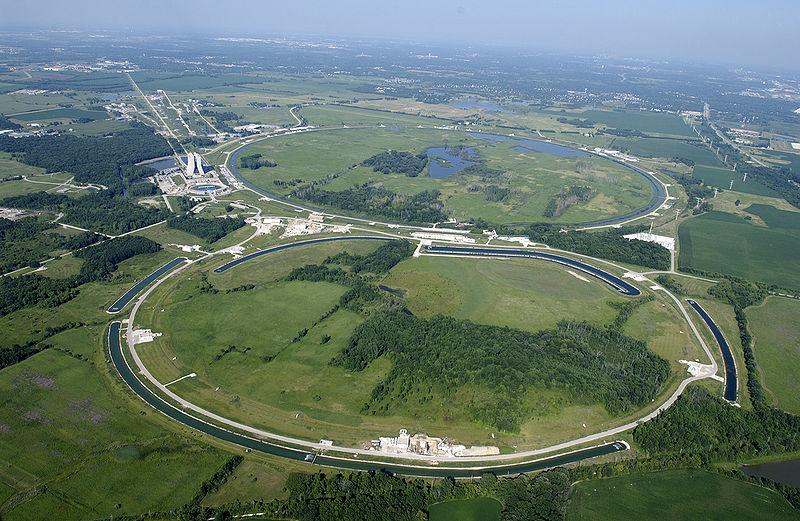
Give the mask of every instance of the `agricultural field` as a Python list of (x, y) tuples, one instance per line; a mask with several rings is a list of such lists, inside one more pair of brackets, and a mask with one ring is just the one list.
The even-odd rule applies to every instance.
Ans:
[(584, 118), (601, 124), (607, 127), (623, 130), (634, 130), (649, 134), (690, 138), (695, 136), (690, 126), (685, 123), (681, 117), (677, 115), (654, 112), (623, 110), (589, 110), (575, 113), (577, 117)]
[(609, 148), (625, 151), (637, 156), (669, 159), (679, 157), (691, 160), (696, 164), (722, 168), (723, 164), (709, 149), (698, 140), (685, 140), (658, 138), (649, 138), (633, 137), (627, 138), (617, 137), (609, 144)]
[(800, 301), (778, 297), (768, 297), (764, 303), (759, 306), (748, 308), (747, 314), (754, 339), (756, 359), (760, 368), (763, 383), (768, 395), (775, 406), (795, 414), (800, 414), (800, 384), (797, 377), (800, 371), (800, 327), (797, 322), (800, 315)]
[[(568, 223), (591, 221), (624, 213), (644, 205), (650, 200), (650, 187), (644, 178), (612, 162), (594, 156), (564, 157), (519, 147), (513, 142), (491, 142), (468, 134), (429, 129), (390, 128), (378, 130), (345, 129), (269, 139), (250, 146), (238, 153), (237, 157), (259, 153), (277, 163), (277, 167), (254, 170), (239, 167), (244, 178), (269, 191), (284, 195), (316, 181), (316, 187), (331, 192), (341, 192), (367, 184), (408, 196), (428, 190), (439, 190), (446, 212), (457, 219), (482, 218), (492, 222), (516, 222), (551, 221)], [(455, 173), (445, 178), (431, 178), (427, 167), (419, 176), (410, 177), (399, 174), (382, 174), (360, 163), (366, 159), (387, 149), (420, 154), (429, 147), (471, 147), (488, 168), (496, 170), (490, 175)], [(575, 185), (591, 187), (591, 197), (570, 207), (556, 218), (545, 217), (545, 209), (562, 190)], [(486, 190), (502, 190), (502, 197), (489, 198)]]
[[(714, 211), (686, 220), (680, 225), (679, 236), (681, 245), (679, 261), (680, 265), (710, 272), (724, 273), (791, 289), (800, 288), (800, 276), (793, 267), (795, 252), (800, 251), (800, 212), (787, 211), (764, 205), (752, 205), (745, 209), (751, 219), (725, 212)], [(756, 218), (760, 219), (765, 225), (757, 225), (752, 222)]]
[(733, 181), (733, 187), (731, 191), (771, 197), (780, 197), (775, 191), (754, 181), (747, 182), (743, 181), (742, 173), (738, 173), (726, 168), (720, 168), (701, 165), (696, 165), (693, 169), (693, 177), (702, 180), (704, 184), (724, 190), (728, 190), (731, 185), (731, 181)]
[(654, 473), (638, 474), (580, 482), (573, 487), (567, 511), (567, 520), (572, 521), (628, 520), (632, 521), (657, 517), (672, 520), (763, 520), (797, 520), (797, 513), (785, 499), (772, 490), (707, 471), (673, 470)]

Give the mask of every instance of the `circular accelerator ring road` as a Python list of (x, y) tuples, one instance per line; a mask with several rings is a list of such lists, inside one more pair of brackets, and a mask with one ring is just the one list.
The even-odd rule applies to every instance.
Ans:
[[(634, 221), (652, 214), (658, 210), (666, 203), (669, 196), (667, 186), (652, 174), (639, 167), (630, 164), (624, 161), (586, 150), (559, 143), (558, 146), (605, 159), (618, 164), (630, 170), (643, 177), (651, 187), (651, 198), (645, 206), (617, 216), (575, 224), (571, 225), (582, 229), (595, 229), (621, 225)], [(370, 126), (355, 126), (351, 127), (315, 128), (296, 130), (281, 134), (259, 138), (242, 144), (228, 153), (226, 166), (233, 176), (246, 187), (252, 191), (278, 202), (311, 212), (322, 211), (303, 202), (299, 203), (277, 194), (272, 193), (254, 184), (242, 176), (236, 164), (239, 156), (247, 150), (252, 145), (264, 140), (311, 132), (372, 128), (381, 128)], [(518, 139), (498, 134), (448, 129), (439, 129), (482, 136), (509, 139)], [(344, 215), (326, 214), (335, 217), (365, 222), (376, 222), (371, 220)], [(533, 138), (524, 137), (524, 139), (548, 144), (549, 142)], [(510, 223), (524, 225), (532, 222)], [(418, 228), (414, 226), (401, 225), (408, 228)], [(420, 127), (406, 127), (410, 129), (416, 129)]]
[[(114, 347), (119, 338), (109, 337), (110, 350), (118, 349), (120, 357), (111, 357), (120, 373), (132, 389), (146, 401), (162, 412), (194, 428), (201, 424), (210, 426), (212, 421), (245, 433), (244, 438), (255, 436), (259, 441), (266, 439), (314, 450), (326, 450), (357, 455), (376, 456), (376, 452), (347, 447), (327, 446), (260, 430), (228, 419), (206, 410), (178, 396), (155, 378), (143, 364), (135, 348), (132, 338), (133, 325), (138, 308), (155, 288), (168, 278), (183, 270), (188, 264), (160, 279), (143, 294), (135, 304), (128, 322), (128, 349), (140, 373), (164, 395), (182, 407), (182, 412), (194, 419), (188, 424), (185, 417), (175, 418), (171, 411), (174, 407), (148, 389), (130, 369), (126, 372), (127, 361), (121, 355), (121, 348)], [(622, 442), (606, 443), (607, 438), (634, 427), (635, 422), (624, 426), (546, 448), (501, 455), (452, 459), (418, 455), (402, 455), (399, 459), (454, 463), (483, 462), (488, 466), (493, 462), (540, 456), (586, 444), (603, 441), (597, 446), (547, 458), (550, 466), (626, 449), (626, 445)], [(484, 256), (493, 253), (497, 256), (507, 256), (517, 254), (567, 265), (581, 270), (599, 279), (624, 294), (635, 295), (639, 293), (638, 289), (613, 275), (588, 264), (558, 255), (498, 248), (454, 248), (453, 254), (469, 254), (463, 250), (471, 250), (472, 254)], [(306, 245), (335, 241), (354, 240), (389, 240), (382, 236), (338, 236), (301, 241), (263, 250), (220, 266), (215, 271), (222, 272), (248, 260), (273, 252)], [(502, 471), (509, 468), (535, 470), (543, 467), (531, 467), (531, 465), (545, 465), (541, 460), (490, 467)], [(326, 463), (338, 467), (342, 459), (322, 455)], [(472, 466), (462, 470), (472, 472), (489, 468), (485, 466), (477, 467)], [(203, 426), (204, 430), (215, 436), (222, 433)], [(384, 469), (385, 464), (372, 462), (373, 467), (377, 465)], [(198, 414), (202, 419), (191, 415), (190, 411)], [(233, 432), (222, 428), (223, 432)], [(671, 399), (675, 399), (680, 390)]]
[[(197, 406), (170, 391), (149, 372), (140, 359), (132, 341), (132, 325), (138, 308), (151, 292), (166, 279), (184, 269), (185, 265), (160, 279), (141, 296), (134, 307), (128, 322), (128, 347), (141, 375), (181, 407), (177, 408), (156, 394), (141, 381), (128, 364), (123, 354), (119, 335), (121, 325), (116, 321), (109, 331), (109, 348), (112, 361), (123, 379), (136, 394), (155, 409), (180, 423), (221, 439), (258, 451), (293, 459), (313, 460), (317, 464), (355, 470), (385, 469), (399, 474), (432, 477), (476, 477), (482, 472), (512, 473), (529, 472), (628, 449), (627, 443), (620, 441), (607, 443), (535, 460), (509, 464), (490, 464), (493, 462), (537, 456), (608, 438), (608, 432), (542, 449), (502, 455), (453, 459), (414, 455), (402, 455), (400, 459), (454, 463), (485, 462), (482, 466), (464, 466), (434, 469), (425, 466), (351, 460), (333, 456), (310, 454), (308, 450), (323, 450), (369, 456), (387, 456), (367, 450), (333, 446), (324, 446), (303, 440), (277, 435), (229, 420)], [(488, 248), (466, 248), (475, 251), (473, 255), (487, 255), (493, 252), (499, 256), (520, 255), (565, 264), (594, 276), (624, 294), (638, 295), (638, 289), (610, 274), (587, 264), (557, 255), (515, 250)], [(249, 260), (274, 252), (307, 245), (346, 240), (370, 240), (385, 241), (391, 238), (375, 236), (338, 236), (300, 241), (262, 250), (222, 265), (213, 271), (221, 273)], [(211, 423), (211, 420), (245, 433), (236, 432)], [(304, 448), (289, 447), (273, 442), (268, 442), (264, 438)], [(455, 247), (453, 254), (469, 254)], [(199, 416), (192, 415), (190, 411), (197, 412)]]

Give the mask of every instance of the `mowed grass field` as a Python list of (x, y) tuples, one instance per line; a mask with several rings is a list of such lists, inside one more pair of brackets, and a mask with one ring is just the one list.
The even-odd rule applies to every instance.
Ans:
[[(274, 181), (303, 180), (298, 186), (334, 175), (334, 179), (325, 181), (319, 188), (330, 191), (340, 191), (367, 183), (378, 184), (396, 193), (412, 194), (427, 190), (439, 190), (446, 209), (453, 217), (464, 220), (474, 217), (496, 222), (529, 222), (533, 221), (584, 222), (620, 214), (645, 205), (651, 197), (650, 187), (641, 176), (613, 162), (594, 156), (571, 158), (524, 150), (514, 150), (515, 142), (494, 143), (475, 138), (466, 133), (432, 129), (387, 127), (383, 129), (340, 129), (267, 139), (250, 146), (241, 155), (258, 153), (277, 162), (278, 167), (253, 170), (240, 168), (241, 175), (266, 190), (284, 195), (291, 193), (296, 187), (279, 187)], [(388, 149), (422, 154), (429, 146), (456, 145), (473, 147), (489, 167), (503, 171), (503, 175), (486, 180), (476, 175), (456, 174), (444, 179), (435, 179), (427, 176), (427, 167), (420, 176), (412, 178), (399, 174), (382, 174), (360, 165), (366, 159)], [(576, 204), (556, 219), (543, 216), (547, 204), (563, 189), (572, 185), (591, 186), (595, 194), (588, 202)], [(503, 201), (488, 201), (484, 191), (489, 185), (511, 190)]]
[(798, 512), (777, 492), (762, 487), (717, 474), (696, 470), (673, 470), (662, 472), (630, 475), (604, 479), (579, 482), (573, 486), (566, 517), (568, 521), (636, 521), (648, 519), (727, 521), (733, 519), (738, 521), (759, 520), (798, 520)]
[(553, 263), (526, 259), (469, 259), (426, 256), (405, 261), (398, 265), (382, 283), (392, 288), (399, 288), (405, 292), (409, 309), (417, 316), (428, 318), (440, 313), (481, 323), (506, 326), (531, 331), (554, 327), (558, 321), (566, 319), (584, 320), (599, 326), (613, 321), (616, 311), (606, 302), (621, 302), (625, 299), (595, 280), (583, 281)]
[(499, 521), (502, 508), (501, 503), (492, 498), (484, 497), (468, 499), (448, 501), (434, 504), (429, 507), (429, 521)]
[(179, 507), (193, 496), (203, 481), (216, 471), (227, 458), (222, 452), (165, 429), (161, 416), (136, 402), (121, 399), (125, 391), (110, 367), (106, 366), (104, 353), (106, 326), (110, 319), (104, 309), (134, 282), (171, 258), (169, 252), (141, 256), (123, 262), (112, 280), (84, 285), (75, 299), (55, 308), (31, 307), (0, 317), (0, 337), (4, 346), (41, 338), (44, 328), (59, 326), (68, 322), (83, 322), (82, 326), (64, 331), (46, 340), (52, 347), (21, 362), (0, 370), (0, 434), (0, 498), (8, 500), (0, 504), (2, 519), (81, 519), (105, 517), (110, 513), (121, 515)]
[[(340, 250), (363, 254), (379, 245), (354, 241), (302, 247), (269, 255), (219, 275), (211, 273), (207, 278), (218, 292), (201, 291), (202, 271), (216, 266), (201, 266), (162, 286), (141, 310), (140, 323), (164, 335), (137, 349), (146, 365), (161, 382), (169, 382), (194, 371), (199, 376), (172, 384), (173, 391), (217, 413), (269, 430), (310, 439), (332, 439), (338, 443), (357, 445), (371, 438), (403, 427), (416, 432), (442, 433), (467, 444), (492, 443), (510, 450), (512, 446), (541, 446), (618, 423), (621, 419), (610, 416), (600, 404), (576, 403), (560, 391), (537, 389), (524, 396), (531, 417), (516, 434), (500, 433), (472, 422), (464, 407), (486, 391), (466, 386), (453, 397), (440, 396), (428, 403), (398, 407), (394, 416), (365, 416), (360, 412), (376, 384), (384, 379), (393, 364), (388, 357), (379, 358), (363, 372), (351, 373), (329, 363), (345, 346), (363, 316), (342, 309), (319, 323), (319, 318), (334, 306), (346, 288), (330, 283), (288, 282), (281, 280), (294, 266), (318, 262)], [(379, 283), (405, 294), (411, 310), (423, 318), (438, 313), (534, 331), (553, 326), (560, 319), (587, 320), (599, 326), (611, 322), (617, 313), (607, 303), (624, 300), (599, 282), (580, 280), (560, 267), (539, 261), (421, 258), (406, 259)], [(647, 342), (657, 340), (664, 355), (683, 354), (685, 337), (673, 333), (679, 326), (668, 327), (669, 311), (655, 308), (643, 311), (642, 321), (658, 322), (669, 332), (638, 330), (633, 334)], [(255, 285), (251, 290), (226, 292), (246, 284)]]
[(724, 273), (793, 289), (800, 288), (800, 274), (795, 268), (797, 253), (800, 249), (800, 213), (777, 209), (764, 205), (753, 205), (747, 208), (747, 212), (763, 221), (766, 226), (758, 226), (742, 217), (730, 213), (713, 211), (684, 221), (679, 227), (680, 250), (679, 265), (712, 272)]
[(749, 325), (755, 340), (755, 354), (765, 387), (775, 406), (795, 414), (800, 414), (800, 358), (800, 301), (778, 297), (768, 297), (762, 305), (746, 309), (746, 313), (749, 319)]

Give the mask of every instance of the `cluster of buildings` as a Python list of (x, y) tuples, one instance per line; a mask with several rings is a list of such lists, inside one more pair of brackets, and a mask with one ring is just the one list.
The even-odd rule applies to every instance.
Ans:
[(384, 453), (400, 455), (405, 454), (414, 454), (432, 456), (443, 456), (460, 457), (494, 455), (499, 454), (499, 448), (492, 446), (474, 446), (468, 447), (464, 445), (451, 443), (447, 438), (432, 437), (422, 433), (410, 435), (406, 429), (400, 429), (397, 437), (380, 437), (375, 440), (371, 440), (369, 449), (379, 451)]

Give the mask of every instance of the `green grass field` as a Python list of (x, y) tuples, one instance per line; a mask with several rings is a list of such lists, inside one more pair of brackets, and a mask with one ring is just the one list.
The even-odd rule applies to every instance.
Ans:
[(717, 474), (701, 471), (673, 470), (647, 474), (636, 474), (605, 479), (579, 482), (573, 488), (567, 512), (567, 521), (640, 520), (650, 519), (726, 521), (732, 519), (744, 521), (751, 520), (798, 520), (798, 512), (778, 493), (755, 485)]
[(797, 320), (800, 315), (800, 301), (778, 297), (768, 297), (762, 305), (747, 309), (750, 328), (755, 340), (755, 354), (765, 387), (775, 406), (795, 414), (800, 414), (800, 382), (797, 377), (800, 372), (800, 325)]
[(731, 186), (730, 182), (733, 181), (733, 191), (771, 197), (781, 197), (775, 191), (754, 181), (748, 182), (742, 182), (743, 175), (732, 170), (724, 168), (720, 168), (703, 165), (696, 165), (693, 170), (693, 177), (703, 180), (705, 184), (726, 190)]
[(502, 506), (498, 501), (492, 498), (484, 497), (471, 499), (448, 501), (434, 504), (429, 507), (429, 521), (495, 521), (499, 520)]
[(620, 110), (609, 111), (605, 110), (589, 110), (575, 114), (577, 117), (589, 119), (612, 128), (636, 130), (646, 133), (685, 137), (691, 137), (695, 136), (690, 126), (684, 123), (682, 118), (678, 115), (644, 111)]
[[(596, 157), (566, 158), (542, 153), (514, 151), (512, 143), (493, 143), (475, 138), (465, 133), (430, 129), (387, 129), (342, 129), (269, 139), (253, 145), (242, 155), (258, 153), (277, 162), (277, 167), (254, 170), (239, 169), (245, 178), (271, 192), (287, 195), (295, 188), (275, 186), (274, 181), (300, 179), (307, 183), (335, 175), (335, 179), (325, 181), (321, 188), (330, 191), (340, 191), (365, 183), (378, 183), (396, 193), (411, 194), (427, 190), (439, 190), (446, 209), (453, 217), (463, 220), (479, 217), (495, 222), (528, 222), (532, 221), (585, 222), (623, 213), (642, 206), (650, 200), (650, 188), (642, 177), (612, 162)], [(474, 175), (454, 175), (445, 179), (433, 179), (427, 175), (427, 168), (420, 176), (412, 178), (397, 174), (381, 174), (359, 164), (378, 152), (391, 149), (420, 153), (430, 146), (446, 145), (463, 145), (475, 148), (489, 167), (501, 170), (506, 173), (489, 181)], [(556, 218), (545, 218), (544, 211), (550, 201), (564, 188), (573, 185), (592, 186), (595, 195), (587, 202), (577, 204)], [(483, 189), (490, 185), (506, 188), (511, 192), (503, 201), (488, 201)]]
[(698, 141), (689, 142), (682, 140), (673, 139), (643, 138), (633, 137), (631, 138), (615, 138), (609, 146), (614, 149), (627, 151), (634, 155), (649, 157), (666, 158), (681, 157), (692, 160), (697, 164), (706, 165), (714, 167), (723, 167), (723, 165), (710, 150)]
[[(342, 309), (315, 326), (314, 321), (333, 306), (345, 288), (333, 284), (279, 281), (294, 266), (317, 262), (342, 249), (355, 253), (369, 251), (378, 245), (353, 242), (305, 247), (273, 254), (220, 275), (210, 274), (208, 279), (219, 293), (200, 292), (201, 272), (219, 264), (199, 267), (164, 285), (142, 308), (139, 321), (164, 335), (139, 349), (141, 357), (159, 381), (171, 381), (193, 371), (200, 376), (173, 384), (174, 391), (216, 412), (273, 431), (311, 439), (324, 438), (352, 445), (403, 426), (411, 430), (445, 434), (470, 444), (490, 442), (506, 447), (540, 445), (620, 422), (598, 404), (575, 403), (561, 391), (540, 389), (525, 396), (531, 415), (518, 434), (499, 433), (472, 422), (461, 405), (480, 398), (483, 389), (464, 387), (452, 401), (443, 399), (398, 409), (394, 416), (364, 416), (360, 411), (376, 384), (387, 376), (392, 361), (381, 357), (366, 370), (354, 374), (328, 364), (331, 358), (340, 352), (363, 317)], [(405, 260), (379, 283), (405, 293), (411, 310), (420, 317), (440, 313), (533, 331), (552, 326), (561, 319), (586, 320), (598, 325), (610, 323), (617, 312), (606, 303), (623, 299), (598, 282), (582, 280), (552, 264), (518, 259), (512, 261), (424, 257)], [(659, 326), (634, 330), (631, 334), (653, 345), (662, 356), (687, 356), (696, 349), (686, 336), (676, 333), (680, 326), (668, 322), (681, 319), (668, 308), (655, 307), (642, 310), (639, 320)], [(256, 285), (252, 290), (225, 293), (244, 284)], [(322, 335), (330, 335), (331, 341), (321, 344)], [(297, 338), (302, 329), (309, 329), (305, 337)]]
[(679, 265), (707, 271), (728, 274), (789, 288), (800, 288), (800, 275), (794, 268), (796, 252), (800, 251), (800, 234), (798, 228), (800, 221), (800, 213), (774, 209), (761, 205), (754, 205), (746, 210), (763, 220), (767, 226), (757, 226), (735, 214), (713, 211), (685, 221), (679, 227), (680, 250)]
[(56, 308), (31, 307), (0, 317), (0, 332), (4, 346), (42, 337), (42, 329), (72, 321), (84, 322), (83, 326), (62, 332), (46, 340), (52, 347), (30, 358), (0, 371), (0, 394), (5, 398), (0, 413), (0, 493), (11, 498), (0, 507), (2, 519), (81, 519), (102, 517), (112, 512), (122, 515), (177, 507), (189, 500), (202, 482), (220, 466), (226, 457), (222, 452), (164, 429), (162, 416), (134, 402), (132, 407), (122, 399), (122, 385), (105, 364), (104, 345), (106, 325), (110, 318), (105, 312), (107, 305), (128, 288), (132, 282), (165, 262), (170, 252), (142, 256), (123, 262), (111, 281), (82, 285), (78, 297)]
[[(23, 175), (29, 176), (39, 174), (44, 172), (44, 169), (24, 164), (11, 158), (11, 154), (4, 152), (0, 152), (0, 179), (3, 179), (14, 176)], [(0, 189), (2, 189), (2, 184), (0, 184)]]
[(60, 108), (54, 109), (38, 111), (14, 115), (13, 119), (24, 122), (48, 120), (67, 120), (85, 118), (96, 120), (106, 119), (109, 115), (104, 111), (90, 110), (86, 110), (78, 108)]

